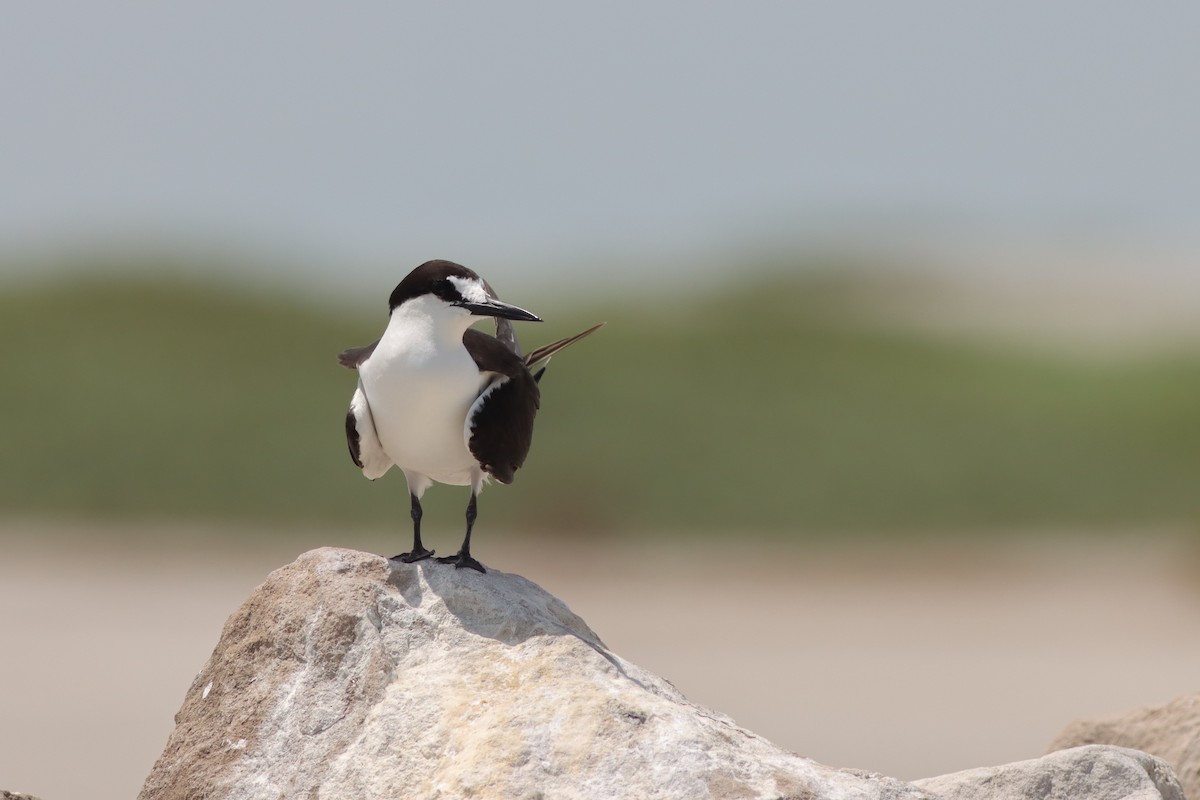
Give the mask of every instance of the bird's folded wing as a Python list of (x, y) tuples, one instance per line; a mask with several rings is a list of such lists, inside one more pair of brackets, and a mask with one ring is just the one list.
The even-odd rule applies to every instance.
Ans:
[(526, 369), (510, 377), (497, 374), (469, 409), (464, 428), (464, 443), (485, 473), (505, 484), (512, 483), (515, 471), (521, 467), (530, 450), (535, 416), (538, 410), (540, 394), (536, 382)]
[(510, 350), (518, 356), (521, 354), (514, 327), (511, 321), (497, 316), (495, 320), (496, 334), (496, 338), (500, 341)]
[(370, 407), (360, 381), (354, 394), (346, 418), (346, 429), (347, 441), (351, 457), (355, 464), (361, 468), (365, 477), (372, 480), (382, 476), (393, 466), (393, 462), (383, 449), (378, 437)]

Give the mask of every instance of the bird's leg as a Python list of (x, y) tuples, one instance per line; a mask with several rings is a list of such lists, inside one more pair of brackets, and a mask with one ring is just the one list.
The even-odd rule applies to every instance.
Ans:
[(429, 558), (434, 554), (434, 550), (427, 550), (422, 544), (420, 532), (420, 526), (423, 513), (418, 496), (414, 493), (410, 493), (411, 501), (411, 517), (413, 521), (414, 541), (412, 551), (392, 557), (405, 563), (411, 563)]
[(454, 556), (438, 558), (437, 562), (452, 564), (457, 568), (468, 567), (483, 573), (487, 572), (482, 564), (471, 556), (469, 548), (472, 529), (477, 515), (477, 492), (473, 489), (466, 511), (466, 517), (467, 525), (465, 538), (459, 552)]

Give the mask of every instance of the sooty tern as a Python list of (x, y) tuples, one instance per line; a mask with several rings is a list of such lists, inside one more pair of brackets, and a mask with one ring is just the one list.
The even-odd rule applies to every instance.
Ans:
[[(436, 561), (487, 571), (470, 553), (471, 532), (476, 518), (477, 495), (489, 478), (510, 484), (531, 447), (534, 419), (540, 403), (539, 381), (551, 356), (600, 328), (604, 323), (539, 348), (522, 358), (511, 320), (539, 322), (539, 316), (500, 301), (489, 285), (472, 270), (442, 259), (421, 264), (398, 284), (389, 299), (389, 322), (381, 338), (373, 344), (344, 350), (338, 357), (341, 365), (358, 371), (358, 384), (345, 420), (350, 457), (368, 479), (379, 478), (395, 465), (404, 473), (410, 495), (413, 526), (413, 549), (394, 558), (410, 563), (433, 556), (421, 543), (421, 496), (433, 482), (472, 487), (466, 513), (466, 534), (458, 554)], [(495, 318), (496, 337), (471, 328), (481, 315)]]

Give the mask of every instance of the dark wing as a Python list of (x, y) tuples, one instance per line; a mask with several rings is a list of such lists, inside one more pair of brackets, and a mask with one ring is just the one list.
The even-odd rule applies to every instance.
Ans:
[(520, 356), (520, 349), (514, 325), (510, 320), (499, 317), (495, 317), (496, 334), (496, 338), (516, 355)]
[[(506, 347), (515, 354), (520, 355), (520, 349), (516, 334), (515, 328), (511, 321), (500, 317), (495, 317), (496, 337)], [(485, 279), (479, 278), (483, 283), (485, 289), (490, 297), (495, 300), (499, 300), (499, 297)]]
[(356, 466), (362, 469), (364, 476), (372, 480), (382, 476), (393, 466), (393, 462), (384, 451), (377, 434), (372, 413), (360, 380), (346, 416), (345, 423), (348, 448), (352, 459)]
[(349, 348), (341, 352), (337, 357), (339, 364), (349, 369), (356, 369), (369, 358), (380, 341), (378, 340), (369, 345)]
[(482, 371), (493, 373), (493, 377), (469, 409), (464, 426), (464, 439), (469, 450), (487, 474), (506, 484), (513, 481), (515, 471), (521, 467), (531, 447), (534, 421), (540, 402), (540, 393), (537, 384), (525, 363), (504, 342), (470, 328), (463, 336), (464, 345)]

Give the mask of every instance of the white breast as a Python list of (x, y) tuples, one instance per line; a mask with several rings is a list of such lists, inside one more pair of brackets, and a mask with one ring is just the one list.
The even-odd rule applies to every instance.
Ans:
[(393, 313), (387, 330), (370, 358), (360, 368), (360, 378), (374, 417), (381, 445), (389, 457), (404, 471), (421, 474), (438, 482), (455, 485), (469, 485), (477, 465), (463, 438), (464, 425), (469, 409), (492, 375), (481, 372), (460, 341), (471, 320), (458, 316), (438, 319), (445, 306), (429, 307), (434, 300), (428, 301), (411, 301)]

